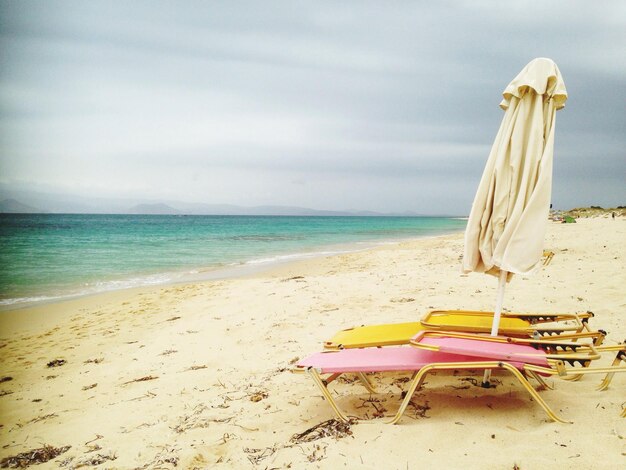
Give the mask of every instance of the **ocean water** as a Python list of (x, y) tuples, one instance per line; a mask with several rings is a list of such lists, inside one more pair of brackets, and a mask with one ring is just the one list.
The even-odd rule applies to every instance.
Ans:
[(222, 277), (247, 267), (261, 267), (284, 261), (359, 250), (378, 244), (464, 230), (466, 220), (436, 217), (321, 217), (221, 216), (118, 215), (56, 214), (0, 214), (0, 306), (18, 307), (27, 303), (48, 301), (116, 289)]

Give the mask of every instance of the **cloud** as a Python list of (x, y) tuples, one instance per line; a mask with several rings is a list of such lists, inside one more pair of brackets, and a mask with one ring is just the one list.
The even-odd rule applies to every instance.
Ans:
[[(331, 209), (351, 207), (357, 209), (463, 212), (470, 203), (503, 113), (498, 107), (502, 88), (535, 56), (552, 56), (563, 73), (570, 96), (566, 109), (558, 113), (554, 188), (560, 204), (593, 203), (597, 198), (623, 204), (625, 112), (618, 97), (625, 84), (626, 66), (621, 46), (626, 38), (625, 9), (621, 2), (603, 2), (603, 8), (580, 1), (498, 3), (490, 2), (340, 2), (264, 2), (185, 2), (184, 7), (167, 2), (1, 2), (0, 6), (0, 165), (2, 181), (43, 184), (78, 193), (95, 187), (99, 192), (137, 196), (189, 198), (202, 202), (292, 204)], [(583, 175), (593, 175), (604, 182), (567, 193)]]

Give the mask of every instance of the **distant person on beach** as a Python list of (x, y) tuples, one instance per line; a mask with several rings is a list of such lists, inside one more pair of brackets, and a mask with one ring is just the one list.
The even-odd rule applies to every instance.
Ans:
[(614, 221), (616, 216), (615, 212), (612, 212), (612, 218)]

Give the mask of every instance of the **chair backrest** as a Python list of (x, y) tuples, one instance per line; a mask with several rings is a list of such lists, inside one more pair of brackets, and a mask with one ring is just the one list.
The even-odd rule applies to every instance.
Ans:
[(445, 336), (445, 333), (433, 335), (428, 332), (421, 332), (411, 339), (411, 344), (419, 348), (433, 350), (443, 353), (467, 356), (484, 360), (501, 361), (531, 364), (546, 367), (550, 367), (546, 353), (529, 345), (510, 343), (506, 341), (494, 341), (488, 337), (481, 337), (475, 334), (473, 338), (465, 337)]
[[(490, 331), (493, 321), (493, 315), (485, 312), (461, 311), (431, 311), (421, 318), (421, 324), (425, 330), (442, 330), (464, 332), (482, 333)], [(533, 330), (530, 322), (524, 319), (513, 317), (507, 317), (503, 316), (500, 321), (499, 330), (503, 335), (514, 336), (527, 336), (531, 334)]]

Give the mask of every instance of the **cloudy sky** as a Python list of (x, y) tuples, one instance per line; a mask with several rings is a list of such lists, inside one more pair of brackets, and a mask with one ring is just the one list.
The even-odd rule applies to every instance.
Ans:
[(425, 213), (467, 214), (503, 113), (498, 106), (503, 88), (533, 57), (550, 57), (559, 65), (570, 96), (565, 109), (557, 114), (553, 200), (555, 207), (626, 205), (626, 1), (412, 1), (266, 2), (211, 1), (195, 2), (2, 1), (0, 7), (0, 186), (88, 196), (235, 204), (249, 206), (272, 204), (339, 210), (414, 211)]

